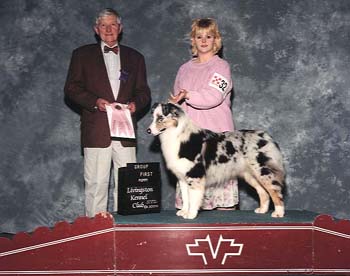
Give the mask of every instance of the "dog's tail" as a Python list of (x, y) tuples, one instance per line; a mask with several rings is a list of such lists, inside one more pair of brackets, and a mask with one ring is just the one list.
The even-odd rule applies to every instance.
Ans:
[(274, 181), (274, 183), (282, 188), (285, 186), (285, 175), (286, 175), (284, 166), (283, 157), (280, 149), (278, 145), (268, 133), (264, 132), (263, 137), (268, 143), (266, 144), (266, 148), (261, 148), (266, 156), (266, 160), (265, 169), (272, 173), (274, 177), (273, 183)]
[(278, 186), (279, 186), (283, 189), (285, 186), (285, 170), (283, 166), (284, 165), (280, 166), (280, 164), (277, 164), (272, 161), (267, 163), (274, 176), (274, 178), (273, 183)]

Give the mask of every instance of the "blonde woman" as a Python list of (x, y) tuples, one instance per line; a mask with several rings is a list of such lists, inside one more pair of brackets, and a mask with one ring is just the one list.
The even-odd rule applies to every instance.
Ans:
[[(234, 125), (231, 110), (231, 104), (230, 95), (233, 86), (231, 76), (230, 67), (228, 63), (217, 55), (222, 46), (222, 41), (218, 26), (215, 20), (210, 18), (204, 18), (200, 19), (195, 19), (192, 23), (190, 34), (193, 58), (180, 67), (177, 74), (174, 86), (172, 101), (180, 103), (184, 109), (191, 118), (198, 126), (217, 132), (234, 131)], [(215, 186), (207, 187), (201, 208), (207, 210), (216, 209), (234, 209), (238, 203), (238, 189), (236, 179), (225, 183), (219, 183)], [(181, 209), (182, 205), (179, 185), (177, 185), (176, 192), (176, 199), (175, 204), (176, 208)]]

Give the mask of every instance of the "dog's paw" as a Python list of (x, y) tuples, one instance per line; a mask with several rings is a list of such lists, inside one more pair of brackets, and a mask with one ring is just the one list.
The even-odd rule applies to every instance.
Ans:
[(267, 210), (266, 210), (262, 208), (256, 208), (254, 211), (254, 212), (259, 214), (263, 214), (267, 213)]
[(185, 219), (193, 219), (197, 217), (198, 212), (191, 212), (184, 210), (180, 210), (178, 211), (177, 211), (176, 215), (179, 216), (183, 217)]
[(183, 218), (188, 219), (193, 219), (197, 217), (198, 212), (186, 212), (188, 213), (184, 214)]
[(182, 209), (178, 211), (177, 211), (176, 215), (179, 216), (184, 217), (185, 215), (186, 213), (187, 215), (187, 211)]
[(277, 208), (276, 209), (273, 213), (272, 211), (271, 217), (277, 218), (281, 218), (284, 217), (284, 209), (280, 208), (275, 207)]

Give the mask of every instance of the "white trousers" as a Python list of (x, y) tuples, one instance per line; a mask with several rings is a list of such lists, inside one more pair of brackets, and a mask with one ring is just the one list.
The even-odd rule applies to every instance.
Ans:
[(119, 141), (112, 141), (111, 145), (106, 148), (84, 148), (84, 169), (85, 191), (85, 210), (86, 216), (93, 217), (98, 213), (107, 211), (108, 195), (110, 175), (112, 163), (113, 163), (114, 187), (113, 195), (114, 199), (114, 206), (113, 211), (117, 211), (118, 205), (118, 169), (121, 167), (125, 167), (127, 163), (136, 163), (136, 147), (123, 147)]

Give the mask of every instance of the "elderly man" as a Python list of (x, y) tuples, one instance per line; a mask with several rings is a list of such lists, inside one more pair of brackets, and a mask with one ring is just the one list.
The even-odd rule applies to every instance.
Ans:
[(113, 162), (115, 187), (114, 194), (114, 211), (117, 211), (118, 168), (123, 167), (128, 163), (136, 162), (136, 140), (111, 139), (106, 110), (106, 106), (115, 102), (127, 104), (133, 118), (134, 128), (136, 127), (136, 115), (146, 107), (151, 101), (150, 90), (147, 83), (145, 63), (143, 55), (131, 48), (118, 44), (122, 28), (121, 18), (115, 10), (107, 8), (101, 11), (96, 18), (94, 29), (101, 41), (95, 44), (87, 45), (77, 48), (73, 52), (64, 91), (67, 97), (72, 101), (80, 106), (82, 110), (81, 117), (81, 142), (84, 153), (85, 206), (86, 210), (86, 215), (91, 217), (98, 213), (107, 211), (108, 189), (111, 167)]

